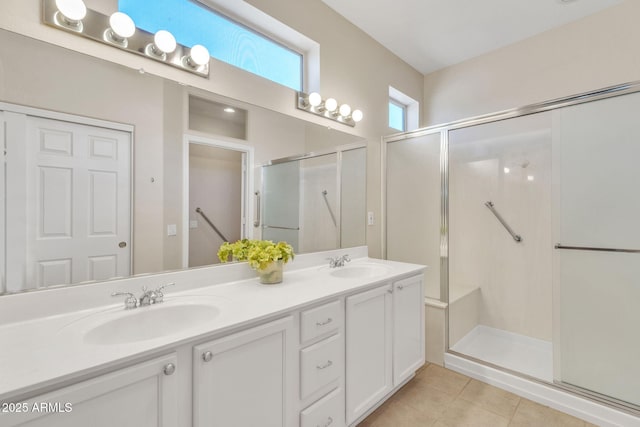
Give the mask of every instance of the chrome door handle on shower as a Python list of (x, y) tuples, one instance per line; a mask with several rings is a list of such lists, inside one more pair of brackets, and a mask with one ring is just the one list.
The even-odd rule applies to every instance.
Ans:
[(556, 244), (555, 249), (575, 250), (592, 251), (608, 252), (629, 253), (640, 253), (640, 249), (635, 249), (613, 248), (592, 247), (574, 246), (567, 246), (560, 244)]

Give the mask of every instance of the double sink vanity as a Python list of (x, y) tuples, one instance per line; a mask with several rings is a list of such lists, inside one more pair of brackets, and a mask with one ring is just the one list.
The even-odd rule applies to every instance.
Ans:
[[(424, 361), (424, 325), (423, 266), (367, 258), (366, 247), (301, 255), (285, 269), (283, 284), (262, 286), (244, 263), (130, 278), (2, 298), (0, 337), (0, 426), (222, 426), (325, 427), (355, 425), (411, 378)], [(143, 286), (147, 287), (145, 305), (134, 308), (131, 294), (112, 298), (110, 294), (119, 292), (140, 295)], [(341, 256), (347, 251), (354, 260), (341, 266), (329, 266), (326, 257)], [(33, 305), (45, 305), (36, 317)], [(155, 289), (175, 282), (170, 289)]]

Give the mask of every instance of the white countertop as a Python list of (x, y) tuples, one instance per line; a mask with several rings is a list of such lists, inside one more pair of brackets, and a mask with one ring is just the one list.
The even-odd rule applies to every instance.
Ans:
[[(138, 308), (125, 313), (122, 300), (115, 304), (107, 297), (103, 298), (108, 305), (20, 321), (0, 326), (0, 401), (16, 396), (26, 394), (55, 383), (78, 377), (99, 369), (108, 369), (135, 359), (161, 353), (185, 343), (203, 338), (208, 338), (293, 311), (301, 307), (370, 287), (398, 276), (405, 276), (420, 273), (426, 266), (375, 259), (365, 258), (354, 259), (348, 266), (366, 263), (382, 264), (389, 267), (388, 272), (373, 278), (338, 278), (329, 274), (331, 270), (323, 264), (287, 271), (285, 266), (284, 281), (279, 285), (262, 285), (254, 278), (195, 288), (179, 292), (179, 285), (166, 291), (164, 305), (178, 304), (182, 301), (202, 301), (215, 305), (220, 313), (210, 321), (201, 322), (179, 332), (157, 338), (123, 344), (89, 344), (84, 340), (85, 332), (106, 316), (113, 316), (121, 312), (125, 315), (141, 310), (155, 310), (163, 305)], [(188, 276), (189, 270), (181, 273)], [(132, 321), (131, 329), (137, 325)]]

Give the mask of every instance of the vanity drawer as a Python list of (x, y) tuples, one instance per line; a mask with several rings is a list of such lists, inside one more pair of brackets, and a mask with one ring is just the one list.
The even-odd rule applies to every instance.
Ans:
[(300, 427), (337, 427), (344, 426), (344, 396), (341, 387), (333, 391), (315, 403), (304, 410), (300, 414)]
[(304, 343), (318, 337), (338, 330), (342, 323), (343, 313), (341, 302), (340, 300), (301, 312), (301, 342)]
[(309, 347), (301, 350), (301, 398), (304, 399), (317, 390), (329, 384), (334, 381), (338, 381), (344, 370), (343, 365), (344, 355), (342, 351), (343, 345), (342, 341), (343, 337), (342, 334), (337, 334), (331, 337)]

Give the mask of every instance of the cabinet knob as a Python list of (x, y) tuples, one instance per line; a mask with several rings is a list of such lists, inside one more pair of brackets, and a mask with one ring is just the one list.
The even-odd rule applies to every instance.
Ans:
[(213, 355), (211, 351), (206, 351), (206, 352), (202, 354), (202, 357), (203, 361), (208, 362), (212, 361)]
[(403, 290), (404, 289), (404, 285), (400, 284), (397, 286), (399, 290)]
[(172, 363), (168, 363), (170, 364), (165, 365), (164, 370), (165, 371), (163, 371), (165, 375), (171, 375), (175, 372), (176, 368), (174, 364)]
[(387, 293), (392, 294), (393, 292), (393, 290), (392, 289), (388, 289), (387, 292)]

